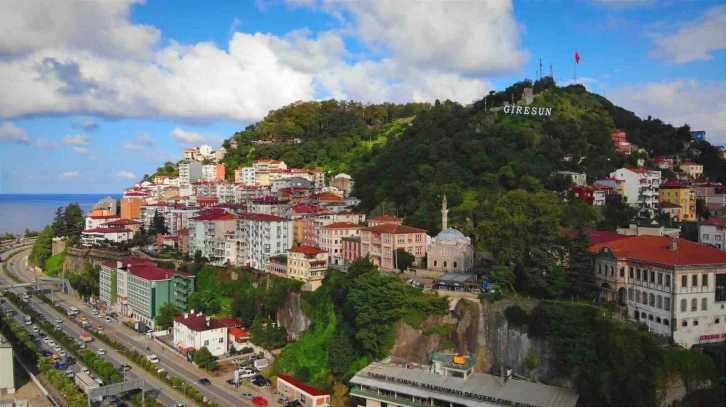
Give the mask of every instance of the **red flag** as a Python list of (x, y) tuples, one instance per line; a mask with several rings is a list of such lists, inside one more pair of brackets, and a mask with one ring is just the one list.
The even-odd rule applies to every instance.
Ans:
[(575, 58), (576, 64), (579, 64), (580, 60), (580, 56), (578, 52), (576, 50), (575, 54)]

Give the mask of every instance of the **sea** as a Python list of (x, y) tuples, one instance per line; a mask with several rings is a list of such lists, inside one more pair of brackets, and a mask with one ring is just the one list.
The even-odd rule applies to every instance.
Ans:
[(116, 199), (122, 198), (120, 194), (0, 194), (0, 234), (7, 233), (22, 234), (26, 228), (35, 231), (39, 231), (52, 222), (57, 208), (66, 206), (70, 203), (77, 202), (86, 215), (101, 199), (109, 196)]

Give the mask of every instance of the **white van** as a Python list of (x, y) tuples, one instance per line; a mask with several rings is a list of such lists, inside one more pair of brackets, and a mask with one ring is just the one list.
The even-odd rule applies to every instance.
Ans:
[(263, 370), (269, 366), (269, 361), (266, 359), (259, 359), (254, 361), (254, 368), (259, 371)]

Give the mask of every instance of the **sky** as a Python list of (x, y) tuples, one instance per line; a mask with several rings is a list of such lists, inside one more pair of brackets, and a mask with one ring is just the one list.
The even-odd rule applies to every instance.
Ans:
[(536, 78), (541, 57), (545, 76), (552, 66), (558, 84), (571, 84), (575, 75), (574, 51), (582, 57), (577, 67), (577, 82), (643, 117), (653, 116), (678, 126), (687, 123), (695, 130), (705, 130), (711, 144), (726, 145), (726, 4), (721, 0), (591, 0), (504, 0), (398, 1), (262, 0), (239, 1), (157, 0), (0, 0), (0, 135), (0, 193), (118, 193), (167, 161), (181, 160), (183, 149), (205, 143), (215, 148), (238, 131), (276, 109), (299, 100), (349, 99), (372, 103), (446, 100), (468, 103), (525, 78)]

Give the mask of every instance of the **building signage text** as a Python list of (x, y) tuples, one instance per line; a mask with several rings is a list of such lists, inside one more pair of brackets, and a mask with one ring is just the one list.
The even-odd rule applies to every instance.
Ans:
[(715, 334), (701, 335), (699, 339), (701, 341), (713, 340), (720, 339), (726, 339), (726, 333), (721, 333), (723, 334)]
[(388, 376), (371, 372), (367, 372), (369, 377), (374, 379), (386, 381), (398, 384), (422, 389), (434, 392), (456, 396), (470, 399), (515, 407), (537, 407), (539, 406), (526, 403), (522, 403), (484, 395), (435, 385), (413, 381), (392, 376)]
[(519, 106), (515, 106), (511, 105), (509, 106), (504, 106), (503, 110), (505, 114), (517, 115), (532, 116), (537, 116), (550, 117), (552, 113), (552, 107), (541, 107)]

